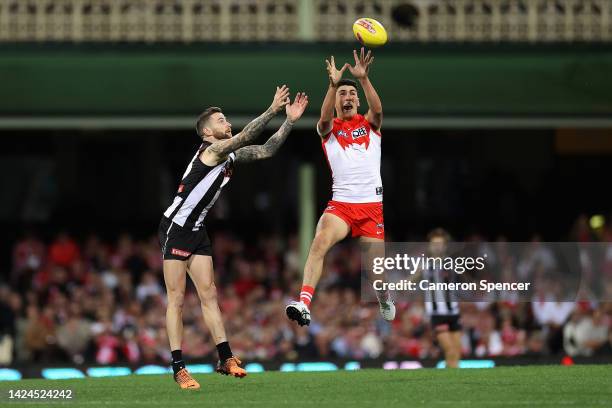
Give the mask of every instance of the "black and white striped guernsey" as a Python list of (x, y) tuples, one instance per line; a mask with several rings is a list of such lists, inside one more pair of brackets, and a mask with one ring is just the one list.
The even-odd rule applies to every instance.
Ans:
[(229, 181), (232, 174), (235, 157), (235, 153), (230, 153), (227, 160), (213, 167), (205, 165), (199, 158), (200, 154), (211, 144), (203, 143), (194, 156), (182, 177), (177, 193), (171, 206), (164, 212), (164, 216), (182, 227), (195, 231), (200, 229), (208, 212), (216, 201), (222, 189)]
[[(459, 315), (459, 306), (457, 301), (457, 297), (454, 291), (444, 290), (427, 290), (425, 293), (425, 305), (428, 315), (433, 316), (448, 316)], [(437, 268), (429, 268), (423, 270), (423, 279), (426, 279), (430, 283), (454, 283), (456, 275), (454, 271), (441, 270)]]

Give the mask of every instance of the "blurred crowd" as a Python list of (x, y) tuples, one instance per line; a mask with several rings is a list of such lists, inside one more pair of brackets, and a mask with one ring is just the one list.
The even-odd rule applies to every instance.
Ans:
[[(159, 245), (155, 236), (140, 241), (129, 235), (122, 235), (112, 242), (94, 235), (79, 240), (62, 231), (49, 243), (32, 234), (23, 237), (14, 244), (11, 270), (0, 287), (0, 365), (23, 362), (61, 362), (110, 364), (122, 362), (167, 364), (170, 359), (165, 324), (165, 294)], [(358, 244), (350, 240), (337, 245), (326, 259), (325, 271), (312, 303), (313, 323), (302, 329), (285, 318), (284, 305), (300, 292), (301, 274), (297, 237), (269, 235), (248, 242), (227, 231), (212, 231), (214, 261), (220, 304), (233, 351), (246, 361), (261, 360), (293, 360), (309, 358), (439, 358), (440, 354), (422, 302), (398, 302), (398, 316), (391, 325), (381, 320), (377, 304), (360, 303), (360, 252)], [(598, 301), (564, 302), (551, 297), (530, 302), (506, 301), (486, 301), (461, 304), (464, 356), (572, 355), (591, 356), (611, 352), (612, 304)], [(185, 329), (183, 351), (188, 360), (216, 358), (216, 350), (202, 319), (199, 300), (192, 285), (188, 283), (183, 315)], [(574, 240), (612, 242), (609, 234), (595, 235), (578, 220)], [(538, 261), (530, 267), (547, 267), (547, 255), (540, 251)], [(606, 255), (607, 268), (612, 265), (612, 243)]]

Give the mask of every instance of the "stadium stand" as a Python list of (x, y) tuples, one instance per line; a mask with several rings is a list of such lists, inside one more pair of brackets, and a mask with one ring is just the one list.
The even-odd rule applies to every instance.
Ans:
[[(14, 355), (16, 363), (61, 361), (67, 363), (167, 363), (169, 359), (165, 329), (165, 300), (157, 238), (137, 240), (129, 235), (121, 235), (113, 243), (93, 235), (78, 240), (61, 231), (51, 242), (46, 242), (29, 233), (14, 244), (11, 284), (0, 289), (3, 337), (0, 356), (6, 365)], [(359, 303), (360, 250), (356, 244), (349, 242), (336, 246), (326, 261), (326, 275), (313, 306), (316, 319), (308, 329), (291, 324), (284, 316), (284, 302), (299, 289), (300, 267), (296, 236), (265, 235), (255, 242), (243, 240), (229, 231), (217, 231), (213, 236), (220, 301), (236, 353), (248, 361), (328, 359), (333, 358), (440, 358), (440, 353), (421, 302), (399, 303), (399, 315), (391, 327), (381, 320), (376, 304)], [(586, 357), (611, 353), (612, 304), (603, 302), (555, 302), (552, 288), (544, 303), (541, 297), (528, 304), (513, 301), (462, 303), (464, 355), (473, 357), (570, 355)], [(185, 354), (191, 359), (214, 359), (215, 350), (200, 316), (200, 305), (194, 290), (189, 288), (185, 301)], [(507, 261), (529, 274), (539, 269), (554, 268), (556, 261), (544, 246), (527, 256)], [(596, 238), (585, 224), (578, 222), (573, 233), (579, 240), (612, 242), (612, 231), (607, 230)], [(609, 247), (601, 273), (612, 274), (612, 246)]]

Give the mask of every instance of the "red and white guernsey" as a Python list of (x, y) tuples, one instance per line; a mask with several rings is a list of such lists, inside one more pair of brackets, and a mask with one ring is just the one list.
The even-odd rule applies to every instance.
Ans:
[(333, 194), (333, 201), (348, 203), (370, 203), (383, 202), (383, 190), (380, 172), (381, 162), (381, 134), (373, 129), (370, 124), (363, 115), (355, 114), (351, 120), (345, 121), (339, 118), (334, 118), (332, 131), (323, 136), (322, 145), (332, 173), (333, 184), (332, 188)]

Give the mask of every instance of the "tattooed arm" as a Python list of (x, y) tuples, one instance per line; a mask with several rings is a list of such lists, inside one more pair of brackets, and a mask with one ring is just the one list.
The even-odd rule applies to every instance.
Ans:
[(236, 162), (247, 162), (270, 158), (275, 154), (283, 143), (284, 143), (292, 128), (294, 123), (287, 119), (278, 130), (264, 145), (254, 146), (247, 146), (239, 149), (236, 153)]
[(269, 108), (261, 115), (246, 125), (240, 133), (229, 139), (215, 142), (202, 153), (201, 158), (204, 162), (217, 164), (225, 160), (230, 153), (250, 144), (256, 139), (263, 130), (268, 122), (290, 102), (289, 97), (289, 90), (284, 84), (281, 88), (277, 87), (273, 102)]
[(279, 129), (264, 145), (243, 147), (236, 152), (236, 161), (243, 162), (248, 162), (256, 160), (265, 159), (273, 156), (284, 142), (291, 130), (294, 124), (302, 115), (308, 103), (308, 98), (306, 94), (302, 93), (298, 93), (293, 104), (286, 106), (287, 118)]

